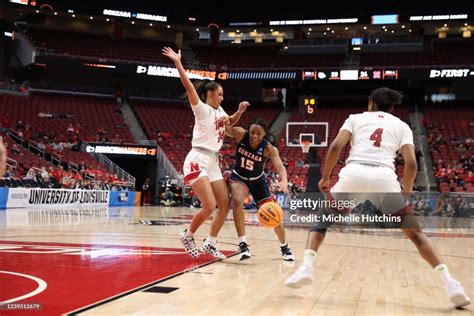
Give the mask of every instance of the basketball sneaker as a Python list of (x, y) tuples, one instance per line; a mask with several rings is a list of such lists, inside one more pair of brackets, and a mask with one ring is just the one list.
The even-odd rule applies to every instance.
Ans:
[(251, 256), (248, 246), (249, 245), (245, 242), (240, 242), (239, 245), (239, 261), (245, 260), (250, 258)]
[(293, 261), (295, 260), (294, 256), (291, 251), (287, 243), (285, 246), (281, 247), (281, 253), (284, 261)]
[(471, 303), (471, 299), (467, 296), (464, 290), (464, 289), (459, 282), (453, 279), (445, 283), (445, 289), (451, 302), (453, 303), (456, 308), (458, 308), (469, 305)]
[(181, 234), (180, 232), (179, 238), (184, 247), (187, 254), (196, 259), (197, 258), (199, 257), (199, 253), (197, 248), (195, 244), (194, 238), (188, 238), (186, 237), (187, 229), (185, 229)]
[(299, 288), (302, 286), (311, 284), (314, 280), (313, 269), (313, 267), (309, 266), (301, 265), (296, 272), (286, 279), (285, 284), (285, 286), (292, 288)]
[(211, 243), (206, 239), (203, 244), (200, 250), (202, 252), (208, 253), (212, 255), (214, 257), (221, 260), (226, 259), (226, 257), (223, 253), (219, 251), (216, 244), (213, 244)]

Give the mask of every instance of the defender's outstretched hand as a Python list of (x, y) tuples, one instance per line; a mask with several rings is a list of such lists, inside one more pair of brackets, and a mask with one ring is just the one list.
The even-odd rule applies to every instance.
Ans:
[(178, 50), (178, 53), (177, 53), (172, 49), (169, 47), (164, 47), (162, 50), (162, 54), (167, 57), (171, 59), (174, 63), (181, 61), (181, 50)]
[(242, 113), (246, 111), (247, 107), (251, 106), (250, 105), (250, 103), (246, 101), (241, 101), (243, 102), (239, 103), (238, 111)]

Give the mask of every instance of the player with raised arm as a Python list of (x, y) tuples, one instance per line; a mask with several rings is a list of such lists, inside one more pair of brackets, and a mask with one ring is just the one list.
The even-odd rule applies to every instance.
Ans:
[(217, 248), (217, 236), (225, 221), (229, 210), (228, 188), (223, 178), (219, 163), (218, 152), (222, 147), (225, 136), (225, 126), (231, 126), (238, 122), (242, 114), (250, 104), (245, 101), (241, 102), (237, 112), (229, 117), (221, 106), (224, 96), (223, 88), (219, 83), (209, 80), (203, 80), (192, 83), (188, 77), (181, 62), (181, 51), (177, 53), (168, 47), (164, 47), (162, 53), (173, 61), (178, 71), (182, 83), (185, 88), (195, 119), (192, 142), (192, 148), (186, 157), (183, 167), (184, 181), (190, 185), (200, 200), (203, 208), (193, 216), (189, 228), (184, 230), (179, 237), (187, 253), (194, 258), (199, 258), (199, 253), (193, 237), (196, 231), (211, 214), (217, 205), (218, 209), (212, 221), (209, 234), (200, 250), (209, 253), (218, 259), (226, 259), (225, 255)]

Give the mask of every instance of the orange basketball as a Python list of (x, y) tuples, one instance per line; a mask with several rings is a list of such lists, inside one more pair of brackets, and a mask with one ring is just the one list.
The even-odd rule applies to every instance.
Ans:
[(284, 214), (282, 208), (275, 202), (267, 202), (262, 205), (257, 211), (257, 215), (262, 225), (269, 228), (273, 228), (279, 226), (283, 222)]

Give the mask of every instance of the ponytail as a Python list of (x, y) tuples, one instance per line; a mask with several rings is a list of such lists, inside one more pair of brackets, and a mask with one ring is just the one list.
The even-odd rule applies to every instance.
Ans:
[[(209, 79), (204, 79), (202, 80), (197, 80), (193, 82), (193, 85), (199, 97), (202, 102), (206, 102), (207, 92), (210, 91), (214, 91), (221, 87), (221, 84), (215, 81), (213, 81)], [(184, 94), (179, 97), (186, 100), (188, 96), (186, 91)]]

